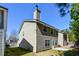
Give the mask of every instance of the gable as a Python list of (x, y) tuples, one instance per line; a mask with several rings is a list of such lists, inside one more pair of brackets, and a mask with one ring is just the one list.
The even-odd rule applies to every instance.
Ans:
[[(19, 34), (20, 33), (24, 26), (25, 25), (23, 24), (30, 23), (28, 24), (32, 23), (36, 23), (33, 21), (23, 21), (19, 30)], [(30, 26), (28, 25), (29, 26), (25, 26), (27, 28)]]

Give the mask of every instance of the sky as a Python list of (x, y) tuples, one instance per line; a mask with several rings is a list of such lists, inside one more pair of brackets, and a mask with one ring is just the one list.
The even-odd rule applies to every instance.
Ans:
[[(35, 5), (37, 5), (33, 3), (4, 3), (0, 4), (0, 6), (2, 6), (8, 8), (8, 17), (7, 22), (8, 20), (7, 27), (7, 35), (11, 35), (9, 34), (14, 30), (16, 30), (18, 32), (21, 26), (23, 20), (33, 19), (33, 13), (35, 9)], [(51, 3), (47, 4), (49, 3), (45, 4), (47, 3), (44, 4), (40, 3), (42, 4), (38, 4), (37, 3), (38, 7), (41, 12), (40, 17), (41, 17), (40, 20), (48, 24), (57, 28), (61, 30), (64, 29), (68, 28), (69, 27), (70, 17), (68, 13), (65, 17), (62, 17), (60, 16), (58, 7), (56, 7), (53, 3), (49, 4)]]

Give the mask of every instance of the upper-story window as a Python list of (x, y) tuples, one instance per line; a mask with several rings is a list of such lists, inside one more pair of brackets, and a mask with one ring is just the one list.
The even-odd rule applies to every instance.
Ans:
[(58, 35), (58, 32), (54, 29), (52, 30), (51, 31), (51, 35), (56, 36)]
[(51, 35), (53, 35), (53, 30), (51, 30)]
[(58, 34), (57, 30), (56, 32), (55, 30), (55, 36), (59, 35)]
[(47, 28), (45, 28), (47, 27), (43, 28), (43, 32), (47, 32)]
[(58, 36), (58, 32), (56, 30), (55, 32), (55, 36), (57, 37)]
[(53, 34), (53, 31), (51, 31), (51, 34)]

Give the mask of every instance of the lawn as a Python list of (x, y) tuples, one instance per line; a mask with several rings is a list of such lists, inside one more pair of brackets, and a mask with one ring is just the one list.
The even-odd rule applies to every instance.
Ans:
[(67, 56), (79, 56), (79, 51), (71, 50), (67, 51), (64, 51), (64, 54), (62, 55)]
[(15, 48), (9, 48), (9, 47), (5, 49), (5, 56), (79, 56), (79, 50), (77, 51), (73, 50), (65, 51), (51, 50), (47, 50), (36, 53), (34, 53), (28, 50), (26, 50), (22, 48), (17, 47)]
[(32, 52), (28, 50), (26, 50), (22, 48), (17, 47), (15, 48), (5, 48), (5, 52), (4, 55), (7, 56), (21, 56), (25, 54), (27, 56), (32, 56)]
[(37, 56), (79, 56), (79, 49), (78, 51), (72, 50), (65, 51), (53, 50), (48, 50), (44, 51), (36, 53)]
[(63, 55), (63, 51), (52, 50), (51, 48), (51, 50), (47, 50), (36, 53), (34, 54), (37, 56), (62, 56)]
[(9, 47), (5, 49), (5, 56), (46, 56), (57, 55), (55, 56), (59, 55), (63, 55), (63, 52), (61, 51), (52, 50), (48, 50), (36, 53), (34, 53), (28, 50), (26, 50), (22, 48), (17, 47), (15, 48), (9, 48)]

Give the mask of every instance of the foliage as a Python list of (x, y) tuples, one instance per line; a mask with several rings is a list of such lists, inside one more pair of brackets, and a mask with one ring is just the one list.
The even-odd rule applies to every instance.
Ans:
[(4, 46), (7, 48), (11, 47), (7, 44)]
[(75, 39), (76, 38), (75, 42), (76, 40), (76, 45), (79, 45), (78, 42), (79, 44), (79, 4), (76, 3), (72, 5), (71, 11), (70, 15), (72, 20), (71, 23), (71, 27), (70, 27), (74, 35)]
[[(75, 41), (76, 45), (79, 45), (79, 4), (77, 3), (72, 4), (64, 3), (63, 4), (60, 3), (56, 5), (60, 8), (58, 9), (63, 11), (60, 11), (60, 15), (63, 16), (66, 15), (67, 12), (65, 11), (69, 11), (70, 13), (71, 20), (70, 25), (70, 30), (73, 32), (69, 32), (69, 36), (71, 36), (69, 38), (73, 40), (71, 41)], [(68, 9), (67, 7), (68, 5)], [(70, 7), (72, 8), (69, 8)], [(63, 14), (64, 14), (65, 15), (63, 15)], [(75, 39), (74, 40), (74, 38), (75, 38)]]
[(75, 40), (73, 32), (70, 30), (68, 33), (68, 37), (70, 42), (75, 42)]
[(79, 56), (79, 51), (71, 50), (67, 51), (64, 51), (64, 56)]
[(71, 4), (67, 3), (56, 3), (56, 5), (59, 9), (60, 14), (59, 12), (60, 16), (64, 17), (62, 16), (64, 16), (70, 12), (70, 10)]

